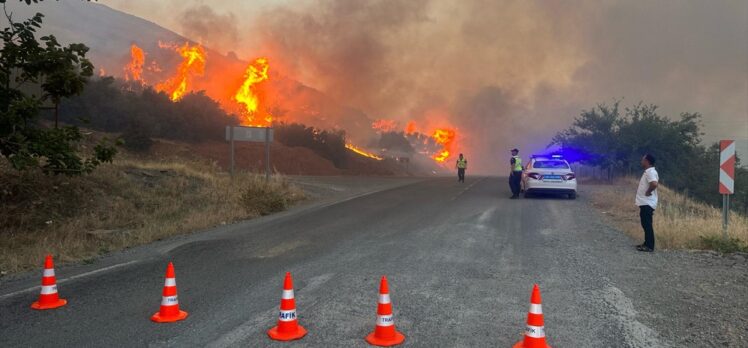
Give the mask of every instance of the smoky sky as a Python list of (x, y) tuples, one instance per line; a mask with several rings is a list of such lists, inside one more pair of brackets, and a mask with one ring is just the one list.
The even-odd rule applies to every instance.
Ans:
[(218, 14), (210, 7), (203, 4), (186, 8), (179, 16), (180, 31), (183, 35), (211, 48), (223, 53), (236, 51), (239, 37), (239, 33), (236, 16), (232, 13)]
[(317, 0), (270, 8), (258, 15), (249, 30), (259, 42), (258, 52), (268, 55), (304, 83), (323, 91), (342, 102), (361, 109), (374, 119), (416, 120), (434, 127), (442, 123), (461, 129), (463, 151), (473, 155), (472, 167), (494, 171), (506, 157), (506, 149), (516, 146), (525, 148), (527, 153), (544, 148), (555, 131), (568, 125), (579, 112), (598, 103), (619, 100), (624, 104), (643, 102), (658, 104), (665, 115), (675, 117), (681, 112), (702, 112), (709, 137), (748, 138), (748, 1), (581, 1), (577, 2), (472, 0), (459, 2), (446, 0), (376, 1)]
[[(113, 0), (96, 3), (47, 1), (34, 8), (67, 7), (104, 4), (144, 17), (221, 52), (235, 51), (245, 61), (264, 55), (270, 58), (271, 69), (325, 93), (342, 105), (363, 111), (371, 119), (395, 119), (403, 126), (413, 119), (422, 131), (444, 126), (458, 128), (459, 146), (454, 152), (464, 152), (471, 160), (471, 169), (494, 173), (504, 167), (508, 149), (519, 146), (524, 156), (544, 148), (554, 133), (568, 126), (575, 116), (599, 103), (620, 100), (624, 106), (642, 102), (659, 105), (661, 114), (676, 118), (681, 111), (702, 113), (707, 141), (748, 138), (748, 1), (645, 0), (561, 1), (520, 0), (360, 0), (280, 0), (234, 1), (164, 0), (156, 2)], [(105, 27), (94, 30), (84, 28), (86, 21), (75, 21), (82, 27), (58, 26), (72, 40), (91, 42), (93, 52), (127, 52), (128, 43), (145, 35), (136, 28)], [(10, 2), (17, 10), (32, 11), (28, 5)], [(96, 36), (84, 41), (82, 35)], [(158, 40), (173, 40), (166, 35)]]

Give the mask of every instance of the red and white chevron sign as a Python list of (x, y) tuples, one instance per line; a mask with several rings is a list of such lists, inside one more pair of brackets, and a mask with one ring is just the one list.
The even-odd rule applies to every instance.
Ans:
[(719, 187), (720, 194), (734, 194), (735, 165), (736, 160), (735, 149), (735, 142), (732, 140), (720, 140), (720, 164)]

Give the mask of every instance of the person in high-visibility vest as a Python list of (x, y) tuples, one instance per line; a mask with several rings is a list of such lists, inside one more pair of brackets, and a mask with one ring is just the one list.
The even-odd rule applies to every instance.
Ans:
[(519, 150), (515, 148), (511, 152), (512, 156), (510, 160), (510, 172), (509, 183), (512, 194), (511, 199), (518, 199), (521, 189), (521, 181), (523, 169), (521, 157), (518, 154)]
[(460, 182), (464, 183), (465, 179), (465, 172), (467, 168), (467, 159), (462, 155), (464, 154), (460, 153), (456, 163), (456, 167), (458, 172), (458, 182)]

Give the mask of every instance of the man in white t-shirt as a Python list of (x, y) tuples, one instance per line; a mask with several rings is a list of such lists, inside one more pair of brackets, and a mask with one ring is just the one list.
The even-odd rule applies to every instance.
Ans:
[(644, 252), (650, 252), (654, 251), (655, 241), (653, 226), (653, 214), (657, 206), (658, 202), (657, 188), (659, 179), (658, 174), (655, 168), (655, 158), (650, 154), (645, 154), (641, 160), (641, 165), (644, 170), (637, 189), (635, 204), (640, 208), (640, 217), (641, 225), (644, 231), (644, 243), (637, 246), (637, 250)]

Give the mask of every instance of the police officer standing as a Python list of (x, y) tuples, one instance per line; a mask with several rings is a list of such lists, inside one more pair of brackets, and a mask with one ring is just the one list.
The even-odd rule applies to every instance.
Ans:
[(515, 148), (511, 152), (512, 156), (510, 160), (510, 173), (509, 182), (512, 193), (511, 199), (515, 199), (519, 198), (521, 187), (521, 181), (523, 168), (522, 165), (522, 159), (518, 154), (519, 150)]
[(465, 157), (464, 157), (462, 153), (460, 153), (456, 163), (456, 167), (458, 172), (458, 182), (460, 182), (464, 183), (465, 179), (465, 173), (467, 166), (467, 161)]

